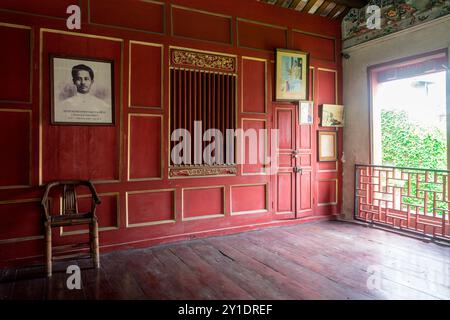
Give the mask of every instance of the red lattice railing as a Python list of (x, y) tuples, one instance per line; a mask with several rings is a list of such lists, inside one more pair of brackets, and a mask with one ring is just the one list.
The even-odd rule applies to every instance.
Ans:
[(369, 165), (355, 165), (355, 219), (371, 223), (414, 232), (437, 239), (450, 240), (450, 231), (449, 216), (450, 210), (449, 189), (450, 183), (449, 178), (450, 170), (435, 170)]

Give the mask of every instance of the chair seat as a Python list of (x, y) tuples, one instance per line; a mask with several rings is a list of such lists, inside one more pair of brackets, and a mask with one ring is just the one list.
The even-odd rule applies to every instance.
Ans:
[(53, 226), (62, 226), (71, 225), (84, 224), (92, 222), (93, 216), (94, 215), (90, 212), (86, 213), (76, 214), (61, 215), (51, 217), (50, 224)]

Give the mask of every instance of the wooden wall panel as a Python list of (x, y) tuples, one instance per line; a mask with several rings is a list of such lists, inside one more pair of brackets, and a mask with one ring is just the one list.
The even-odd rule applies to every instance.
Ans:
[(266, 128), (266, 121), (263, 119), (256, 119), (242, 118), (242, 128), (245, 134), (244, 134), (242, 143), (244, 151), (243, 157), (244, 161), (242, 165), (242, 174), (246, 175), (257, 174), (265, 174), (265, 168), (264, 161), (267, 155), (267, 135), (264, 131)]
[[(4, 75), (8, 79), (0, 89), (0, 110), (10, 109), (0, 113), (0, 147), (3, 152), (0, 163), (0, 204), (13, 220), (7, 222), (10, 226), (0, 225), (0, 267), (8, 260), (42, 255), (41, 223), (38, 203), (4, 204), (4, 199), (40, 198), (42, 190), (40, 184), (61, 179), (92, 179), (102, 196), (103, 204), (98, 207), (101, 230), (110, 230), (101, 234), (102, 251), (122, 246), (135, 246), (188, 238), (193, 235), (207, 235), (253, 229), (262, 226), (285, 224), (278, 219), (294, 219), (296, 188), (300, 188), (291, 167), (293, 149), (299, 149), (298, 139), (291, 129), (297, 119), (290, 112), (295, 112), (295, 103), (273, 103), (275, 65), (273, 61), (273, 49), (307, 45), (312, 53), (311, 82), (309, 99), (315, 102), (315, 130), (317, 125), (318, 103), (335, 103), (337, 74), (331, 69), (340, 70), (340, 59), (332, 63), (329, 39), (322, 49), (322, 39), (339, 36), (339, 22), (323, 22), (312, 16), (293, 12), (283, 15), (282, 8), (264, 8), (256, 2), (233, 0), (198, 1), (130, 0), (124, 5), (122, 0), (2, 0), (0, 6), (0, 33), (4, 46), (0, 53)], [(175, 181), (167, 178), (169, 134), (167, 130), (170, 101), (167, 95), (170, 82), (168, 60), (168, 47), (185, 47), (262, 60), (243, 59), (244, 63), (238, 63), (233, 88), (237, 89), (239, 110), (233, 117), (237, 126), (264, 128), (288, 126), (288, 133), (281, 137), (279, 155), (281, 171), (276, 176), (258, 175), (262, 166), (239, 167), (239, 173), (225, 177), (184, 177)], [(50, 124), (50, 55), (111, 60), (114, 64), (115, 124), (110, 126), (56, 125)], [(340, 178), (340, 172), (323, 172), (330, 164), (317, 165), (315, 132), (311, 132), (312, 149), (302, 149), (297, 164), (303, 167), (303, 175), (312, 174), (316, 204), (317, 195), (334, 183), (317, 181)], [(81, 4), (83, 17), (82, 30), (70, 31), (65, 27), (66, 9), (69, 4)], [(232, 211), (241, 213), (261, 209), (264, 183), (275, 201), (269, 205), (269, 214), (229, 217)], [(339, 205), (326, 205), (332, 198), (326, 189), (322, 204), (314, 207), (313, 215), (327, 215), (339, 212)], [(56, 244), (84, 238), (85, 229), (66, 229), (62, 231), (63, 237), (55, 237)], [(248, 184), (256, 184), (254, 192), (256, 200), (246, 202), (240, 193)], [(307, 30), (312, 35), (293, 35), (293, 30)], [(267, 76), (263, 85), (263, 59), (267, 65)], [(10, 237), (29, 240), (17, 243), (6, 239)], [(128, 228), (118, 226), (119, 216), (124, 225), (128, 218)], [(308, 200), (301, 198), (300, 207), (305, 208)], [(320, 41), (312, 33), (324, 33)], [(241, 95), (242, 91), (253, 91), (251, 95)], [(233, 207), (232, 193), (238, 198)], [(265, 111), (260, 100), (268, 103)], [(309, 216), (309, 210), (300, 213)]]
[(301, 154), (299, 155), (300, 161), (300, 166), (303, 167), (311, 167), (312, 165), (312, 155), (310, 154)]
[(225, 44), (232, 44), (233, 40), (232, 31), (232, 18), (228, 16), (210, 13), (205, 11), (195, 10), (183, 7), (173, 5), (171, 6), (172, 16), (172, 35), (175, 36), (199, 40), (215, 42)]
[(320, 206), (337, 204), (337, 179), (325, 179), (321, 180), (318, 180), (318, 205)]
[(330, 162), (319, 162), (319, 171), (328, 172), (337, 172), (337, 163), (336, 161), (332, 161)]
[(285, 48), (287, 43), (287, 30), (284, 28), (256, 22), (238, 19), (238, 26), (237, 24), (238, 32), (238, 46), (243, 47), (271, 51), (272, 51), (276, 48)]
[(300, 149), (308, 150), (312, 149), (312, 137), (311, 132), (312, 130), (311, 125), (301, 125), (300, 128), (300, 139), (299, 144)]
[(298, 176), (300, 181), (299, 182), (300, 193), (299, 210), (307, 210), (312, 208), (312, 189), (311, 187), (313, 186), (312, 179), (312, 172), (310, 171), (304, 171), (299, 175)]
[[(43, 168), (43, 179), (44, 183), (49, 181), (71, 179), (91, 179), (95, 181), (103, 181), (118, 180), (118, 138), (116, 137), (114, 128), (106, 127), (87, 127), (81, 129), (74, 127), (52, 127), (45, 132), (44, 141)], [(87, 141), (90, 143), (79, 143), (82, 141)]]
[(324, 69), (318, 68), (317, 71), (317, 101), (318, 105), (325, 104), (337, 104), (337, 82), (336, 71), (329, 69)]
[(2, 134), (0, 134), (0, 150), (2, 150), (2, 154), (0, 157), (0, 188), (15, 186), (23, 186), (30, 185), (31, 174), (30, 170), (31, 144), (31, 111), (0, 109), (0, 126)]
[[(99, 231), (111, 230), (119, 228), (119, 221), (120, 216), (119, 211), (119, 205), (118, 201), (119, 195), (118, 193), (107, 194), (99, 193), (99, 196), (101, 200), (101, 205), (97, 206), (96, 214), (98, 218), (99, 226)], [(89, 230), (87, 225), (78, 225), (80, 226), (62, 227), (61, 236), (67, 236), (75, 234), (88, 233)], [(91, 207), (91, 196), (89, 195), (87, 196), (78, 196), (78, 204), (79, 212), (88, 212)]]
[[(42, 32), (42, 39), (43, 50), (42, 57), (42, 120), (43, 127), (41, 143), (42, 147), (42, 170), (40, 181), (47, 182), (52, 180), (75, 179), (91, 179), (95, 181), (104, 181), (119, 180), (120, 162), (120, 129), (121, 91), (120, 82), (122, 66), (121, 57), (123, 50), (123, 44), (121, 40), (96, 36), (92, 37), (63, 32)], [(87, 57), (105, 60), (113, 61), (115, 116), (115, 126), (84, 126), (62, 125), (50, 125), (50, 86), (49, 69), (49, 58), (51, 54), (56, 56)], [(68, 82), (72, 76), (68, 71)]]
[(277, 191), (277, 200), (276, 213), (290, 213), (295, 211), (294, 203), (295, 187), (293, 172), (278, 172), (277, 174), (275, 190)]
[(187, 188), (182, 189), (182, 212), (183, 220), (190, 220), (213, 217), (223, 216), (225, 213), (225, 188), (221, 186), (216, 187)]
[(244, 113), (266, 113), (266, 90), (267, 64), (266, 60), (244, 57), (242, 59), (241, 79), (242, 83), (242, 91), (241, 89), (242, 101), (241, 106)]
[(165, 31), (165, 7), (164, 3), (153, 1), (133, 1), (132, 5), (126, 4), (121, 0), (91, 0), (89, 3), (89, 11), (90, 23), (105, 25), (141, 31), (146, 32), (163, 34)]
[(67, 0), (47, 1), (44, 5), (42, 1), (30, 0), (2, 0), (0, 4), (1, 9), (5, 9), (20, 12), (41, 15), (52, 17), (67, 18), (68, 16), (66, 12), (67, 7), (73, 4), (80, 5), (81, 1), (79, 0)]
[(296, 116), (291, 113), (294, 112), (290, 109), (278, 109), (277, 111), (276, 122), (277, 120), (276, 128), (282, 128), (284, 129), (279, 131), (278, 148), (282, 150), (288, 150), (295, 149), (295, 136), (291, 133), (293, 132), (292, 127), (294, 125), (293, 120)]
[(129, 69), (130, 74), (129, 79), (129, 107), (135, 107), (162, 108), (163, 82), (163, 46), (158, 44), (154, 44), (130, 41), (129, 60)]
[(31, 29), (26, 27), (3, 24), (0, 24), (0, 38), (3, 43), (0, 53), (0, 57), (3, 83), (0, 87), (0, 101), (23, 102), (31, 103)]
[(163, 190), (152, 190), (144, 191), (128, 192), (126, 196), (126, 227), (135, 227), (153, 225), (174, 222), (175, 220), (175, 212), (176, 208), (175, 199), (175, 189), (167, 189)]
[(129, 161), (128, 180), (143, 180), (162, 179), (162, 115), (138, 114), (129, 114), (128, 133), (129, 143), (128, 147)]
[(310, 53), (310, 58), (335, 62), (335, 40), (330, 38), (325, 38), (319, 35), (314, 35), (301, 32), (292, 31), (292, 37), (293, 49), (302, 51)]
[(278, 159), (278, 165), (280, 168), (287, 167), (292, 167), (294, 163), (294, 158), (292, 157), (292, 153), (285, 153), (283, 154), (279, 154)]
[(239, 186), (239, 185), (231, 187), (231, 214), (242, 214), (264, 212), (268, 211), (268, 195), (267, 191), (268, 189), (266, 184), (261, 185), (245, 185)]
[(41, 215), (39, 199), (34, 200), (18, 200), (17, 202), (11, 201), (0, 202), (0, 218), (2, 222), (0, 224), (0, 243), (21, 241), (34, 239), (42, 235), (42, 225), (41, 221), (42, 217)]

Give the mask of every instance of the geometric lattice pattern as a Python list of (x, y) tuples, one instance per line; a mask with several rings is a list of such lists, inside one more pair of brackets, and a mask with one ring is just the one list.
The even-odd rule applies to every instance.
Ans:
[(449, 170), (430, 170), (371, 165), (355, 165), (355, 219), (420, 233), (430, 237), (450, 240), (449, 214), (450, 210), (449, 191)]

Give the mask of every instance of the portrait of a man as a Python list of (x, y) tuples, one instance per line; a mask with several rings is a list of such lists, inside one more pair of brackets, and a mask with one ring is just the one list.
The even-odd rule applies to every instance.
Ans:
[(52, 79), (53, 83), (52, 104), (52, 123), (57, 124), (113, 124), (112, 70), (112, 63), (100, 61), (71, 59), (66, 58), (52, 57)]

